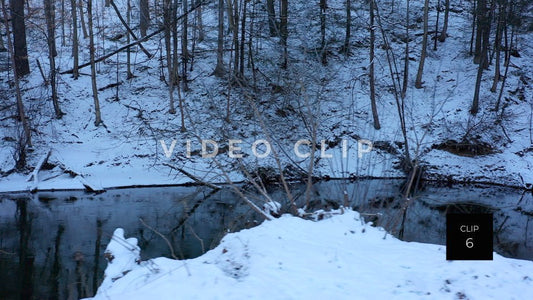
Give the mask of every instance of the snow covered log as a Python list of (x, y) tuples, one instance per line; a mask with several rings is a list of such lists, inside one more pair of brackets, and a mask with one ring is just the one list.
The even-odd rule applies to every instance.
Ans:
[(31, 193), (37, 191), (39, 182), (38, 175), (38, 174), (42, 167), (44, 163), (46, 163), (51, 153), (52, 149), (49, 149), (39, 160), (34, 169), (30, 174), (27, 179), (26, 181), (31, 181), (33, 178), (33, 183), (29, 189)]

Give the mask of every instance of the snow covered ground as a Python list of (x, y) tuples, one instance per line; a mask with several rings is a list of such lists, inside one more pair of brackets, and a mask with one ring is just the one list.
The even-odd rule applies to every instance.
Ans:
[(106, 278), (94, 299), (305, 299), (524, 299), (533, 294), (533, 262), (506, 258), (494, 253), (494, 261), (447, 261), (445, 246), (400, 241), (388, 234), (382, 229), (365, 224), (357, 212), (347, 210), (342, 214), (317, 222), (305, 220), (287, 215), (272, 221), (267, 221), (256, 227), (227, 235), (218, 247), (197, 258), (179, 261), (160, 257), (136, 264), (138, 250), (134, 236), (126, 240), (119, 228), (107, 248), (115, 257), (106, 270)]

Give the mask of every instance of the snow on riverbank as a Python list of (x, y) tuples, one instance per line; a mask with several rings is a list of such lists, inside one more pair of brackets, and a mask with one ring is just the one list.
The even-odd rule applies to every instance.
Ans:
[[(533, 294), (533, 262), (506, 258), (494, 253), (494, 261), (446, 261), (445, 246), (400, 241), (388, 234), (382, 229), (365, 224), (357, 212), (347, 211), (343, 214), (322, 221), (314, 222), (286, 215), (273, 221), (267, 221), (254, 228), (227, 235), (218, 247), (197, 258), (181, 261), (159, 258), (146, 261), (138, 265), (131, 263), (125, 276), (112, 282), (108, 279), (102, 285), (94, 299), (306, 299), (441, 299), (524, 299), (525, 295)], [(124, 241), (119, 230), (108, 249), (115, 250)], [(112, 263), (105, 274), (111, 274), (114, 267)], [(134, 239), (128, 239), (132, 248), (136, 248)], [(139, 252), (133, 251), (133, 256), (137, 256)], [(128, 259), (121, 257), (119, 263)], [(124, 272), (124, 265), (119, 267)]]

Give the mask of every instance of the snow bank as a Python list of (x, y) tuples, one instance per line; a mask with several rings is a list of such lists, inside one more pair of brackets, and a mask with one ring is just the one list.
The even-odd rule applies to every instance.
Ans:
[(353, 211), (318, 222), (309, 221), (287, 215), (273, 221), (267, 221), (254, 228), (227, 235), (218, 247), (197, 258), (183, 261), (160, 258), (129, 265), (131, 271), (110, 284), (102, 285), (94, 299), (246, 299), (252, 298), (285, 299), (370, 299), (440, 298), (473, 299), (523, 299), (526, 294), (533, 294), (533, 262), (506, 258), (494, 253), (494, 261), (445, 261), (445, 246), (401, 241), (385, 233), (383, 229), (365, 225), (359, 214)]

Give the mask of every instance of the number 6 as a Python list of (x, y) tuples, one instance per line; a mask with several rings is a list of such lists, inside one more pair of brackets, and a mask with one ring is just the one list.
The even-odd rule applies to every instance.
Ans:
[(466, 247), (468, 248), (472, 248), (474, 246), (473, 239), (474, 238), (467, 238), (466, 241)]

